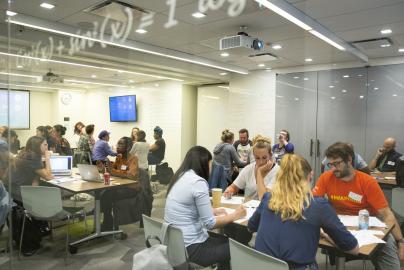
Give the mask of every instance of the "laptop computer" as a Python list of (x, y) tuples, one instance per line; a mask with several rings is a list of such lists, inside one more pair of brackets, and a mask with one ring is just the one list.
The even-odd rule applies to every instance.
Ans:
[(82, 179), (82, 180), (96, 182), (103, 182), (103, 179), (101, 175), (98, 170), (97, 166), (95, 165), (82, 164), (78, 164), (77, 166), (79, 170), (80, 175)]
[(51, 156), (50, 157), (50, 161), (51, 173), (55, 176), (70, 176), (72, 173), (72, 156), (61, 156), (53, 155)]

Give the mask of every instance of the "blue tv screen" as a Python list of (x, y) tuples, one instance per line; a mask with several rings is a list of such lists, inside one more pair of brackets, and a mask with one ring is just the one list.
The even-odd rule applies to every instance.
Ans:
[(117, 96), (109, 97), (110, 120), (112, 122), (136, 122), (137, 120), (136, 97), (135, 95), (129, 95), (127, 96)]

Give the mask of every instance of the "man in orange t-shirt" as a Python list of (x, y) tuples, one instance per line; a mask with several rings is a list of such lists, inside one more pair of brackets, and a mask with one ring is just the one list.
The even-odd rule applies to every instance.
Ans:
[(392, 211), (389, 207), (382, 191), (377, 182), (370, 176), (354, 169), (352, 165), (352, 158), (354, 154), (351, 148), (345, 143), (337, 142), (326, 149), (326, 156), (329, 161), (330, 170), (322, 174), (313, 190), (313, 195), (322, 197), (327, 195), (328, 199), (338, 214), (353, 215), (358, 215), (359, 210), (367, 209), (372, 216), (376, 216), (389, 226), (394, 226), (390, 234), (386, 239), (386, 245), (382, 246), (377, 251), (372, 257), (372, 261), (377, 269), (400, 269), (400, 262), (404, 264), (404, 240), (399, 226)]

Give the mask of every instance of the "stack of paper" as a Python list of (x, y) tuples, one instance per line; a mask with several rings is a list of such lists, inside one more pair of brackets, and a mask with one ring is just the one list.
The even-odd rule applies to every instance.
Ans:
[[(340, 215), (338, 215), (338, 216), (340, 220), (344, 225), (345, 226), (358, 226), (359, 221), (358, 216)], [(378, 218), (374, 217), (370, 217), (369, 220), (369, 227), (376, 227), (385, 228), (387, 227), (386, 224), (379, 220)]]
[(358, 231), (351, 231), (351, 232), (357, 240), (358, 242), (359, 247), (365, 246), (365, 245), (381, 243), (386, 243), (383, 240), (375, 236), (371, 230), (360, 230)]

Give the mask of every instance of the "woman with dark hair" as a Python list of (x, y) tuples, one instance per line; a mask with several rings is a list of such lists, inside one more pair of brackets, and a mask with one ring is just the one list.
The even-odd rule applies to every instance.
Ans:
[[(53, 179), (53, 175), (51, 174), (50, 161), (49, 162), (50, 154), (48, 147), (47, 142), (44, 137), (34, 136), (29, 138), (24, 149), (19, 153), (15, 159), (15, 163), (13, 167), (14, 168), (10, 168), (11, 185), (11, 192), (14, 199), (21, 201), (20, 186), (25, 185), (38, 185), (38, 181), (40, 177), (46, 180), (50, 180)], [(46, 157), (45, 158), (45, 167), (42, 161), (42, 156)]]
[(91, 162), (90, 157), (92, 156), (92, 152), (95, 142), (94, 137), (93, 139), (94, 130), (94, 126), (95, 125), (91, 124), (85, 127), (85, 133), (81, 134), (79, 140), (77, 144), (77, 151), (75, 152), (75, 156), (78, 157), (77, 163), (81, 164), (85, 163), (86, 164), (90, 164)]
[(195, 146), (188, 151), (180, 167), (174, 175), (168, 187), (164, 220), (182, 231), (186, 248), (189, 256), (190, 261), (205, 267), (217, 263), (221, 264), (219, 269), (230, 269), (230, 260), (229, 243), (226, 237), (213, 235), (209, 236), (207, 230), (221, 227), (238, 219), (246, 215), (245, 207), (241, 206), (235, 210), (232, 214), (227, 214), (222, 210), (212, 208), (209, 197), (208, 185), (207, 180), (210, 174), (212, 159), (212, 155), (206, 148), (199, 146)]
[[(133, 143), (130, 137), (122, 137), (117, 144), (117, 152), (118, 154), (114, 162), (110, 164), (109, 170), (111, 175), (121, 177), (128, 178), (134, 180), (138, 180), (138, 162), (137, 157), (130, 155), (129, 152), (132, 147)], [(101, 199), (101, 211), (103, 212), (104, 220), (103, 218), (102, 230), (109, 230), (113, 228), (113, 217), (112, 212), (113, 204), (118, 201), (133, 197), (135, 197), (138, 190), (139, 192), (138, 185), (134, 184), (116, 189), (111, 189), (104, 192)], [(114, 215), (118, 214), (114, 212)]]
[(77, 122), (74, 126), (73, 133), (74, 131), (74, 136), (73, 143), (74, 147), (77, 147), (78, 145), (79, 140), (81, 135), (85, 133), (85, 125), (81, 122)]
[(137, 156), (139, 163), (139, 167), (146, 170), (148, 169), (148, 161), (147, 159), (150, 146), (145, 140), (146, 134), (143, 130), (139, 130), (137, 133), (137, 140), (133, 145), (132, 149), (130, 150), (130, 154), (134, 156)]
[(48, 150), (55, 152), (56, 148), (56, 141), (51, 135), (46, 127), (47, 126), (38, 126), (36, 129), (36, 136), (42, 137), (46, 139), (47, 143)]
[(131, 134), (131, 138), (134, 144), (137, 140), (138, 141), (137, 137), (137, 133), (141, 130), (137, 127), (133, 127), (135, 128), (132, 128)]
[(63, 138), (63, 137), (66, 133), (66, 127), (63, 126), (58, 124), (53, 127), (54, 135), (55, 140), (56, 138), (56, 144), (55, 151), (61, 155), (72, 155), (72, 151), (70, 145), (70, 144), (66, 138)]
[(293, 154), (294, 152), (294, 146), (290, 141), (290, 134), (287, 130), (283, 129), (279, 132), (278, 139), (279, 142), (273, 146), (272, 151), (274, 155), (276, 162), (279, 163), (284, 155), (287, 154)]

